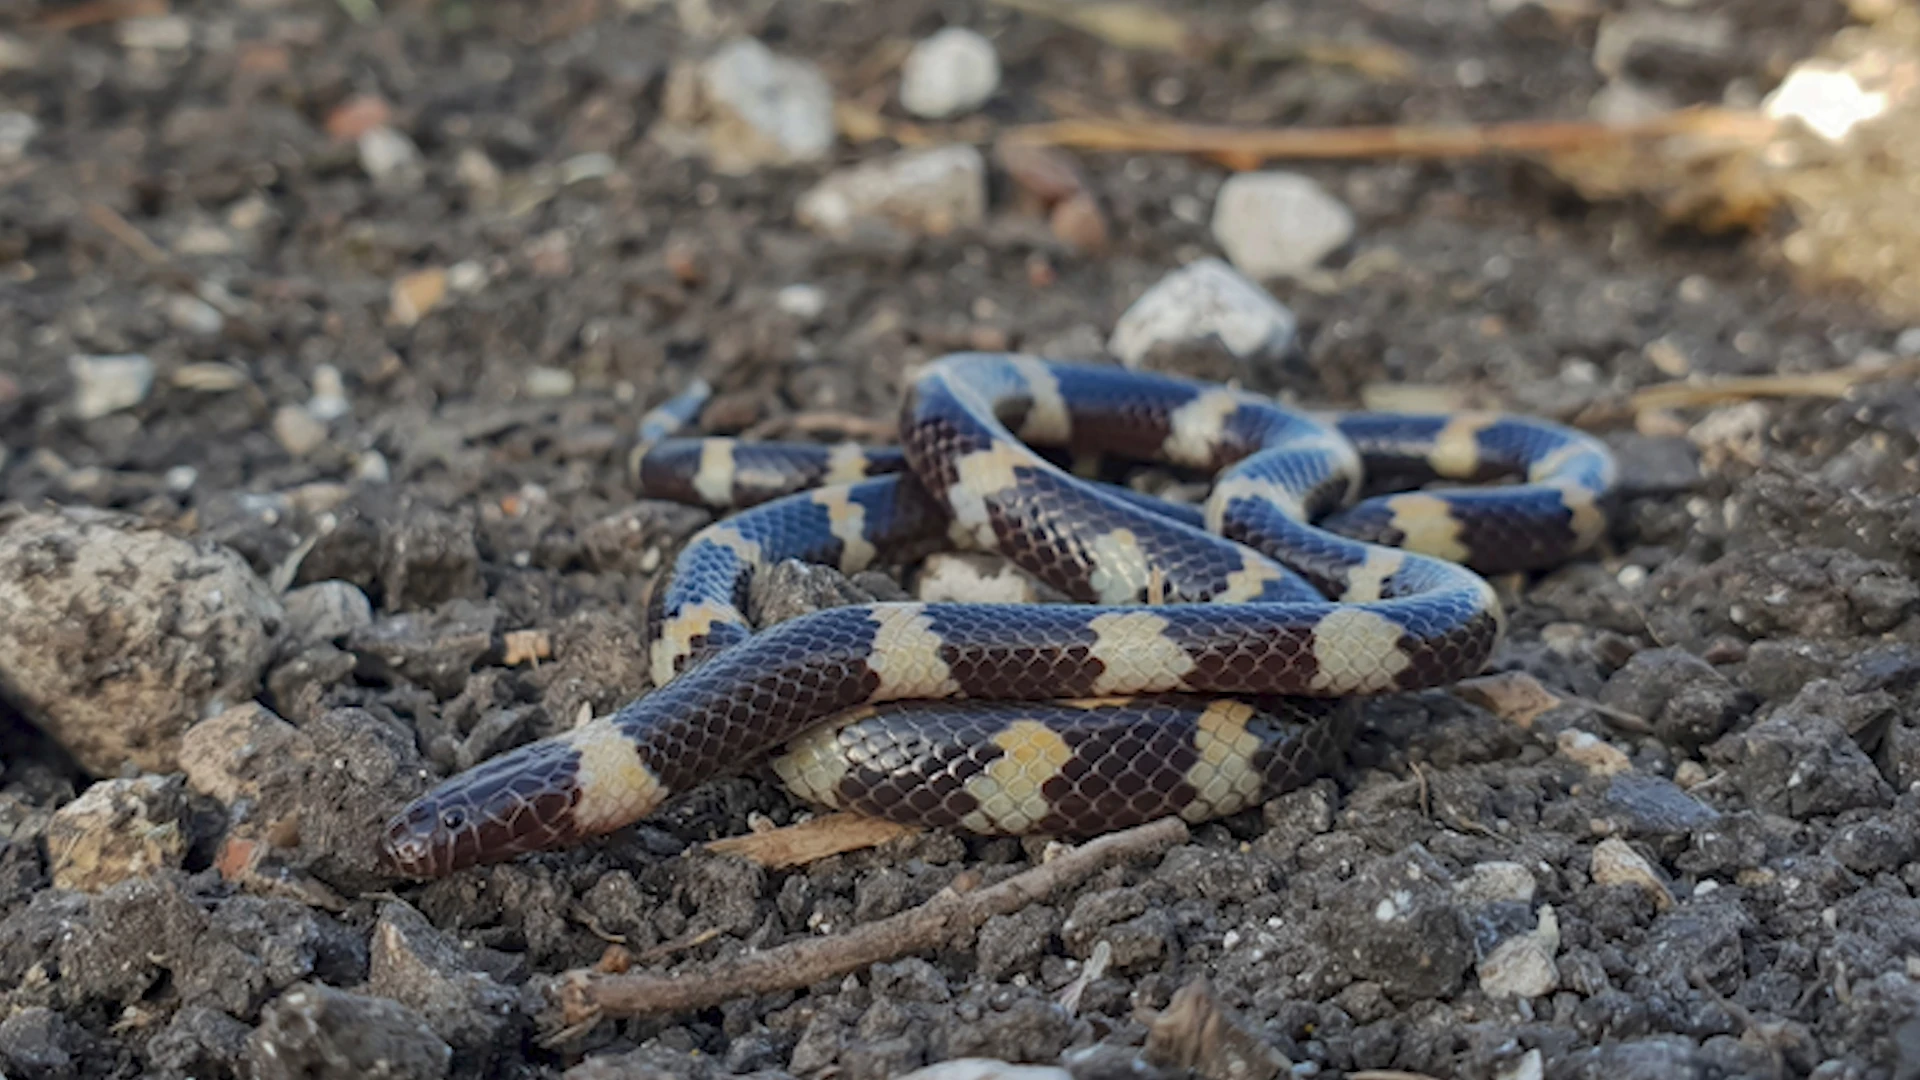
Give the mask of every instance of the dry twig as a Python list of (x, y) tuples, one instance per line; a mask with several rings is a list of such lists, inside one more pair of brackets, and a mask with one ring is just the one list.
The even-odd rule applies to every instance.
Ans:
[(738, 998), (801, 988), (853, 972), (870, 965), (928, 949), (974, 931), (993, 915), (1012, 913), (1085, 879), (1110, 864), (1149, 856), (1185, 841), (1189, 834), (1183, 820), (1168, 818), (1104, 836), (995, 885), (972, 892), (951, 886), (923, 905), (834, 937), (792, 942), (773, 949), (724, 958), (700, 970), (673, 975), (614, 975), (579, 969), (562, 976), (555, 989), (565, 1030), (576, 1031), (603, 1017), (634, 1017), (704, 1008)]

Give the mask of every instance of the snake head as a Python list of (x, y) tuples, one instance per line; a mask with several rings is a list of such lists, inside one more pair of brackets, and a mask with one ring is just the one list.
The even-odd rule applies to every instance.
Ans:
[(627, 734), (603, 718), (554, 737), (532, 742), (441, 782), (389, 820), (381, 843), (380, 860), (389, 873), (412, 878), (439, 878), (474, 865), (497, 862), (527, 853), (563, 848), (621, 827), (651, 811), (666, 795)]
[(572, 808), (577, 798), (577, 769), (557, 740), (541, 740), (485, 762), (473, 769), (450, 778), (417, 798), (387, 822), (379, 853), (386, 870), (403, 877), (439, 878), (465, 868), (555, 846), (574, 836)]

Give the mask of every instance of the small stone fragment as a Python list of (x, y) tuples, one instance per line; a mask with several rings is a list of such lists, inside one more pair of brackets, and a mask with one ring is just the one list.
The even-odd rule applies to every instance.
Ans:
[(82, 420), (92, 420), (136, 406), (146, 399), (154, 383), (155, 365), (150, 358), (141, 354), (77, 356), (69, 357), (68, 366), (75, 383), (73, 410), (76, 417)]
[(1294, 1064), (1244, 1020), (1218, 1003), (1204, 977), (1194, 979), (1175, 993), (1165, 1010), (1149, 1017), (1143, 1057), (1152, 1064), (1187, 1070), (1206, 1080), (1271, 1080), (1288, 1072)]
[(1455, 896), (1468, 907), (1483, 907), (1497, 902), (1531, 903), (1537, 886), (1534, 877), (1521, 864), (1505, 861), (1494, 861), (1476, 864), (1467, 876), (1454, 886)]
[(801, 224), (834, 239), (849, 239), (862, 223), (882, 223), (914, 233), (940, 236), (984, 221), (987, 200), (985, 159), (976, 148), (960, 144), (904, 151), (887, 158), (831, 173), (797, 200), (795, 214)]
[(176, 292), (168, 297), (165, 307), (166, 316), (170, 324), (184, 332), (206, 337), (218, 335), (224, 327), (224, 317), (218, 309), (200, 298)]
[(1503, 939), (1477, 966), (1477, 977), (1483, 990), (1492, 998), (1537, 998), (1551, 993), (1558, 987), (1558, 971), (1555, 958), (1560, 946), (1560, 937), (1557, 917), (1551, 905), (1543, 905), (1538, 912), (1538, 921), (1534, 930)]
[(551, 637), (546, 631), (537, 629), (510, 631), (504, 635), (502, 663), (506, 666), (512, 667), (551, 659), (553, 653)]
[(143, 876), (165, 867), (179, 867), (188, 845), (177, 821), (183, 808), (178, 777), (145, 776), (98, 781), (54, 813), (45, 838), (54, 886), (96, 893), (128, 878)]
[(1685, 833), (1709, 823), (1719, 816), (1717, 811), (1689, 795), (1676, 783), (1661, 777), (1628, 771), (1614, 776), (1606, 791), (1605, 800), (1608, 816), (1627, 832), (1656, 835), (1675, 835)]
[(249, 1044), (257, 1080), (309, 1080), (316, 1077), (361, 1077), (370, 1080), (437, 1080), (448, 1075), (452, 1052), (415, 1010), (388, 999), (337, 990), (316, 982), (298, 983), (266, 1008)]
[(28, 146), (39, 131), (39, 123), (29, 114), (17, 111), (0, 111), (0, 164), (10, 164), (18, 162), (24, 157)]
[(1835, 680), (1821, 679), (1808, 683), (1793, 700), (1774, 708), (1764, 719), (1705, 748), (1709, 760), (1721, 765), (1756, 807), (1802, 820), (1887, 805), (1895, 797), (1890, 785), (1852, 733), (1882, 726), (1895, 712), (1891, 697), (1883, 693), (1847, 694)]
[(1597, 885), (1610, 887), (1624, 885), (1640, 888), (1651, 896), (1661, 911), (1672, 907), (1675, 901), (1669, 889), (1648, 861), (1625, 841), (1611, 836), (1597, 844), (1591, 856), (1590, 874)]
[(329, 364), (321, 364), (314, 370), (313, 392), (306, 405), (307, 411), (315, 418), (323, 422), (328, 422), (347, 414), (351, 407), (346, 395), (344, 381), (339, 369)]
[(311, 453), (326, 442), (328, 435), (328, 426), (303, 407), (296, 405), (284, 405), (275, 411), (272, 421), (272, 427), (276, 438), (287, 452), (296, 457), (303, 457)]
[(1074, 1080), (1074, 1074), (1058, 1066), (1022, 1065), (986, 1058), (959, 1058), (923, 1067), (902, 1075), (900, 1080)]
[(1582, 766), (1595, 776), (1610, 776), (1631, 770), (1631, 761), (1623, 751), (1587, 732), (1575, 730), (1561, 731), (1557, 738), (1557, 748), (1562, 755)]
[(575, 378), (572, 372), (564, 369), (540, 366), (529, 370), (526, 379), (527, 394), (535, 398), (556, 398), (565, 397), (573, 393), (575, 388)]
[(400, 326), (412, 326), (441, 303), (449, 287), (447, 270), (435, 267), (408, 274), (396, 280), (390, 294), (390, 322)]
[(812, 321), (824, 312), (827, 301), (826, 293), (817, 286), (801, 283), (784, 287), (775, 295), (775, 305), (784, 313), (803, 320)]
[(361, 167), (378, 187), (396, 191), (417, 188), (425, 181), (425, 171), (419, 149), (407, 135), (389, 126), (380, 125), (369, 128), (358, 136), (357, 142)]
[(243, 798), (257, 798), (260, 794), (259, 777), (273, 767), (283, 765), (310, 749), (305, 735), (259, 703), (249, 701), (190, 727), (183, 737), (178, 758), (190, 789), (229, 805)]
[(1109, 232), (1106, 218), (1095, 198), (1089, 192), (1080, 192), (1056, 204), (1049, 216), (1049, 227), (1056, 239), (1082, 254), (1096, 255), (1105, 251), (1109, 242)]
[(998, 86), (1001, 73), (997, 54), (991, 42), (977, 32), (961, 27), (948, 27), (917, 43), (902, 65), (899, 93), (902, 108), (918, 117), (937, 120), (972, 111), (991, 97)]
[(392, 113), (391, 106), (379, 95), (364, 94), (351, 97), (329, 111), (323, 126), (330, 138), (342, 141), (357, 141), (368, 131), (388, 124)]
[(373, 618), (372, 603), (361, 589), (349, 582), (329, 579), (289, 591), (283, 598), (288, 620), (288, 640), (303, 646), (341, 641), (356, 630), (371, 625)]
[(147, 772), (173, 772), (181, 733), (201, 718), (253, 697), (286, 619), (278, 599), (239, 555), (224, 546), (182, 539), (95, 511), (71, 510), (28, 514), (0, 533), (0, 675), (15, 702), (95, 776), (115, 775), (127, 761)]
[(1207, 256), (1169, 274), (1135, 301), (1119, 319), (1108, 342), (1109, 350), (1128, 367), (1139, 367), (1153, 348), (1160, 345), (1178, 346), (1216, 342), (1242, 361), (1259, 362), (1279, 360), (1294, 346), (1297, 317), (1262, 288), (1219, 259)]
[(1551, 692), (1534, 677), (1523, 672), (1513, 671), (1471, 678), (1458, 683), (1452, 688), (1455, 694), (1523, 728), (1529, 728), (1539, 716), (1563, 703), (1563, 699)]
[(516, 1006), (516, 992), (470, 966), (460, 947), (405, 902), (391, 901), (383, 905), (373, 935), (367, 991), (417, 1011), (438, 1036), (453, 1048), (462, 1074), (505, 1063), (494, 1060), (497, 1053), (519, 1047), (518, 1024), (523, 1018)]
[(1304, 274), (1349, 240), (1356, 229), (1353, 213), (1310, 178), (1294, 173), (1262, 172), (1234, 174), (1220, 189), (1211, 224), (1213, 236), (1232, 263), (1245, 274), (1260, 280)]
[(836, 134), (832, 88), (818, 67), (806, 61), (777, 55), (757, 39), (746, 37), (727, 42), (695, 70), (676, 73), (669, 83), (663, 107), (666, 123), (655, 131), (656, 138), (703, 153), (717, 172), (739, 175), (765, 165), (799, 164), (822, 159), (832, 146)]

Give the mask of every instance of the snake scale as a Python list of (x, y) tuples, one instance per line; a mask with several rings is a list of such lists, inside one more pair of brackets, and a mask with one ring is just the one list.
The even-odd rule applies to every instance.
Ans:
[[(981, 833), (1084, 836), (1176, 813), (1193, 822), (1233, 813), (1318, 777), (1344, 752), (1359, 698), (1442, 686), (1481, 671), (1504, 631), (1504, 612), (1484, 574), (1543, 569), (1593, 548), (1604, 534), (1616, 463), (1603, 443), (1566, 426), (1504, 414), (1305, 413), (1248, 392), (1161, 373), (1000, 353), (957, 353), (922, 367), (906, 388), (896, 448), (663, 437), (637, 449), (633, 468), (643, 494), (732, 511), (690, 538), (647, 606), (654, 689), (615, 712), (492, 758), (435, 786), (392, 819), (381, 842), (384, 863), (401, 876), (440, 877), (466, 867), (578, 844), (646, 817), (672, 795), (764, 760), (791, 791), (810, 802), (901, 822)], [(931, 545), (1000, 554), (1077, 603), (878, 602), (826, 608), (756, 631), (746, 612), (753, 577), (790, 558), (855, 572)], [(1150, 464), (1212, 479), (1204, 505), (1180, 504), (1077, 473), (1084, 459)]]

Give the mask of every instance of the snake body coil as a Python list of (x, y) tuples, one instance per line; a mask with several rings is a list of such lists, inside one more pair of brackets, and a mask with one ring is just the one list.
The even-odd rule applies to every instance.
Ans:
[[(442, 782), (390, 822), (382, 855), (395, 872), (423, 877), (579, 842), (644, 818), (669, 796), (767, 757), (786, 786), (809, 801), (903, 822), (997, 834), (1087, 835), (1174, 813), (1196, 821), (1231, 813), (1314, 779), (1342, 752), (1357, 698), (1436, 687), (1479, 672), (1502, 634), (1504, 613), (1482, 573), (1543, 568), (1589, 549), (1601, 538), (1615, 466), (1603, 443), (1558, 425), (1491, 414), (1307, 416), (1255, 395), (1160, 374), (968, 352), (932, 363), (915, 378), (903, 402), (898, 450), (671, 438), (641, 449), (634, 468), (646, 494), (741, 511), (691, 538), (648, 611), (654, 690), (611, 715), (519, 748)], [(934, 543), (1000, 553), (1080, 604), (877, 603), (828, 608), (755, 632), (745, 612), (752, 577), (786, 558), (828, 564), (850, 573)], [(1095, 456), (1188, 469), (1215, 478), (1204, 507), (1185, 506), (1071, 475), (1049, 455)], [(1519, 483), (1360, 497), (1364, 483), (1484, 482), (1507, 476)]]

